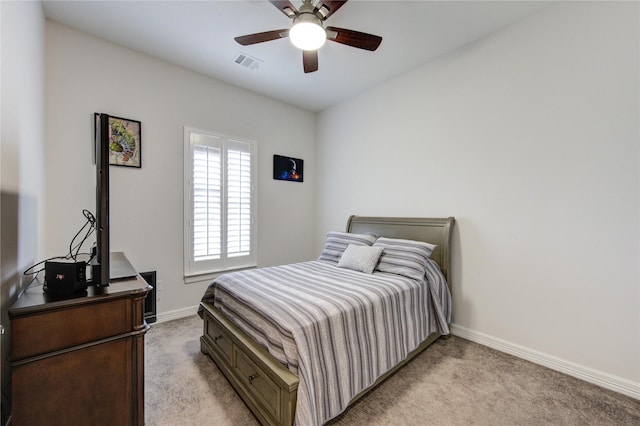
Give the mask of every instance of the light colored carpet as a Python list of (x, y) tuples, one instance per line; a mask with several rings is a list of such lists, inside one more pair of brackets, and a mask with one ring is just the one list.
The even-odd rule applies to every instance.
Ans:
[[(640, 425), (640, 401), (627, 397), (455, 336), (445, 341), (438, 341), (415, 359), (331, 422), (331, 426), (344, 425), (615, 425)], [(145, 351), (145, 417), (147, 426), (234, 425), (250, 426), (259, 424), (211, 360), (200, 352), (199, 338), (202, 332), (202, 322), (198, 315), (153, 326), (146, 336)]]

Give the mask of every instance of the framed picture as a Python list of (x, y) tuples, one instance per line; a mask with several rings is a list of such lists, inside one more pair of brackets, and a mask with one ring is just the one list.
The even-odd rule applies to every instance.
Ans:
[(304, 161), (301, 159), (278, 155), (274, 155), (273, 178), (277, 180), (281, 180), (299, 182), (303, 182), (304, 165)]
[[(109, 164), (112, 165), (141, 168), (141, 122), (136, 120), (127, 119), (113, 116), (109, 116)], [(99, 113), (94, 113), (94, 131), (98, 128), (97, 124), (99, 119)]]

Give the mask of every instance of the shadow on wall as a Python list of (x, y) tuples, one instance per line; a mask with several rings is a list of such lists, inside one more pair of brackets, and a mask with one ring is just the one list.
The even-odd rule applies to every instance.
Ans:
[(37, 255), (37, 202), (35, 198), (4, 191), (0, 193), (0, 271), (1, 275), (0, 292), (0, 320), (5, 330), (5, 334), (1, 336), (1, 365), (2, 417), (2, 424), (5, 424), (6, 418), (10, 409), (10, 365), (9, 361), (11, 328), (8, 317), (8, 310), (21, 293), (23, 287), (27, 285), (30, 280), (24, 280), (22, 273), (25, 269), (33, 264)]

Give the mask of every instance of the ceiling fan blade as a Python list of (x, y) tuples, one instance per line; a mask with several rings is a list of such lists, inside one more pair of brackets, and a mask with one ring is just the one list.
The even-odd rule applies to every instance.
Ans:
[(345, 29), (334, 27), (326, 27), (327, 34), (327, 38), (335, 42), (366, 50), (375, 51), (379, 46), (382, 40), (382, 37), (352, 30)]
[(303, 67), (305, 73), (309, 73), (314, 72), (318, 70), (318, 55), (317, 50), (308, 51), (303, 49)]
[(349, 0), (339, 1), (320, 0), (316, 5), (314, 12), (317, 16), (320, 15), (319, 17), (323, 20), (327, 19), (329, 17), (345, 4)]
[(234, 40), (240, 44), (245, 46), (278, 39), (283, 38), (288, 36), (288, 29), (280, 29), (247, 35), (235, 37)]
[(297, 15), (297, 9), (292, 3), (287, 0), (269, 0), (271, 4), (272, 4), (288, 17), (291, 18)]

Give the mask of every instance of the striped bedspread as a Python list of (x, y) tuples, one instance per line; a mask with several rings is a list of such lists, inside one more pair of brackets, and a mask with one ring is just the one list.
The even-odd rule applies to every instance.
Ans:
[(448, 325), (451, 321), (451, 300), (447, 285), (438, 265), (431, 261), (427, 268), (427, 280), (422, 282), (390, 273), (376, 272), (372, 275), (336, 267), (334, 262), (311, 261), (302, 263), (237, 272), (220, 276), (209, 287), (202, 300), (211, 303), (299, 377), (295, 423), (299, 425), (320, 425), (344, 411), (352, 398), (375, 382), (375, 380), (400, 362), (432, 332), (449, 333)]

